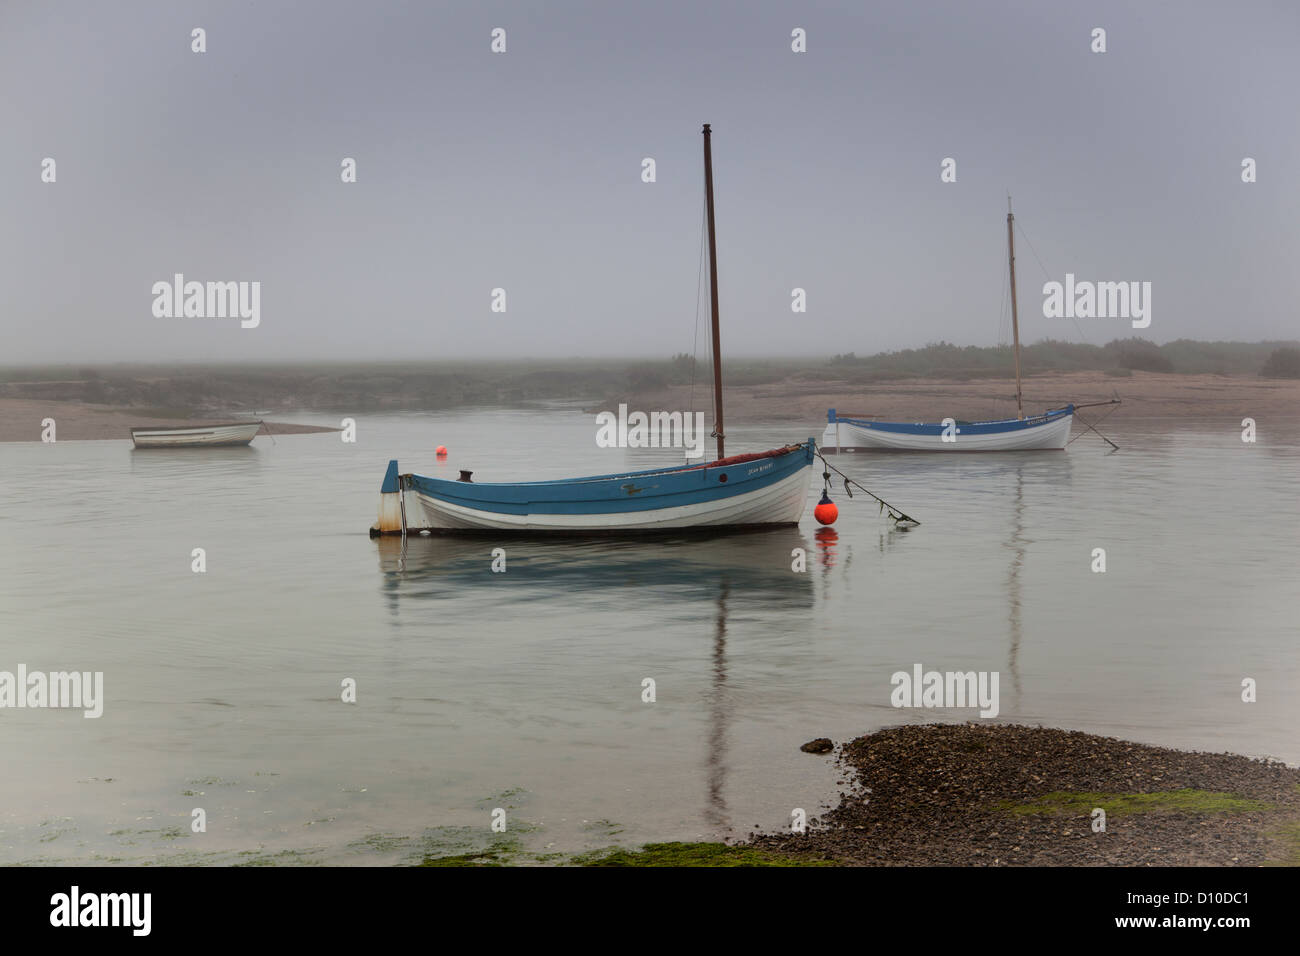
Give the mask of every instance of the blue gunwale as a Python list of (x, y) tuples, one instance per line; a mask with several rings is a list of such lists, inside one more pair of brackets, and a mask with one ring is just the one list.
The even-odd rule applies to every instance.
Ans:
[[(1069, 404), (1061, 408), (1050, 410), (1042, 414), (1024, 419), (1011, 419), (977, 422), (956, 422), (964, 435), (1009, 433), (1046, 424), (1074, 413), (1074, 404)], [(945, 426), (939, 423), (907, 423), (870, 421), (838, 416), (835, 409), (829, 409), (828, 414), (828, 424), (841, 422), (886, 432), (917, 435), (941, 435)]]
[(405, 487), (440, 501), (480, 511), (509, 514), (593, 514), (638, 512), (715, 501), (763, 489), (812, 464), (816, 446), (812, 438), (786, 452), (746, 461), (721, 464), (717, 462), (568, 479), (527, 482), (476, 483), (409, 474), (400, 476)]

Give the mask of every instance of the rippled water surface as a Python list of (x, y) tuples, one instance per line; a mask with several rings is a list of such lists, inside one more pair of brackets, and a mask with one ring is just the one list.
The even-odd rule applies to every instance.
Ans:
[[(926, 669), (999, 672), (1000, 719), (1079, 729), (1163, 745), (1300, 760), (1300, 435), (1268, 433), (1245, 445), (1235, 422), (1189, 425), (1108, 422), (1122, 450), (1111, 455), (1091, 436), (1060, 453), (961, 456), (848, 455), (830, 460), (923, 522), (911, 532), (895, 531), (870, 500), (834, 492), (842, 514), (832, 533), (818, 531), (809, 509), (800, 528), (699, 541), (370, 540), (385, 463), (430, 475), (472, 468), (477, 480), (554, 478), (676, 463), (673, 452), (596, 449), (591, 416), (559, 409), (361, 418), (355, 445), (328, 434), (257, 439), (251, 449), (143, 452), (122, 441), (0, 445), (0, 669), (103, 671), (106, 703), (99, 720), (68, 710), (0, 709), (0, 862), (133, 861), (380, 863), (483, 847), (494, 807), (507, 809), (508, 833), (532, 856), (653, 840), (711, 838), (788, 825), (794, 806), (814, 813), (838, 792), (832, 763), (797, 750), (811, 737), (847, 738), (902, 721), (979, 719), (973, 710), (899, 710), (890, 706), (890, 675), (920, 662)], [(728, 451), (737, 454), (821, 434), (818, 427), (732, 427)], [(1242, 679), (1258, 681), (1258, 702), (1241, 702)], [(491, 572), (492, 548), (506, 548), (507, 572)], [(192, 549), (206, 549), (207, 573), (191, 572)], [(356, 680), (357, 704), (340, 701), (343, 679)], [(794, 548), (807, 550), (807, 572), (791, 571)], [(1106, 549), (1106, 573), (1092, 573), (1093, 549)], [(191, 832), (194, 808), (206, 811), (207, 832)], [(642, 702), (644, 678), (655, 680), (656, 702)], [(431, 453), (440, 442), (452, 450), (444, 466)]]

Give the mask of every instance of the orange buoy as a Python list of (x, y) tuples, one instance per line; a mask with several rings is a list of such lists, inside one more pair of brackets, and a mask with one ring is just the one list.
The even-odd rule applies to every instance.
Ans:
[(438, 445), (436, 449), (436, 455), (439, 457), (446, 457), (448, 453), (446, 446), (442, 445)]
[(814, 509), (814, 517), (821, 525), (831, 525), (837, 520), (838, 514), (838, 508), (831, 500), (824, 490), (821, 500)]

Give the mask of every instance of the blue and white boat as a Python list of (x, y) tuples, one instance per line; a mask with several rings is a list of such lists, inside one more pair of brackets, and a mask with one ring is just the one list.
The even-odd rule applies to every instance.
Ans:
[(1072, 404), (1033, 417), (972, 422), (951, 419), (942, 423), (905, 423), (876, 421), (839, 415), (835, 409), (828, 410), (828, 423), (821, 444), (825, 450), (845, 451), (868, 450), (947, 451), (955, 452), (1041, 450), (1062, 450), (1069, 441), (1074, 411)]
[(1007, 220), (1008, 258), (1016, 385), (1017, 418), (985, 421), (960, 421), (950, 417), (938, 423), (909, 423), (876, 421), (865, 416), (853, 417), (839, 415), (834, 407), (828, 411), (828, 424), (823, 436), (823, 451), (892, 450), (951, 452), (1049, 450), (1063, 450), (1069, 441), (1075, 407), (1073, 403), (1027, 418), (1024, 413), (1021, 383), (1020, 354), (1014, 261), (1014, 221), (1009, 198)]
[(397, 461), (390, 461), (381, 489), (378, 523), (371, 527), (371, 536), (387, 534), (492, 532), (558, 534), (652, 533), (694, 530), (721, 531), (797, 525), (806, 506), (816, 447), (814, 439), (758, 453), (725, 457), (710, 125), (703, 126), (710, 270), (714, 367), (714, 413), (717, 459), (709, 463), (550, 481), (479, 483), (471, 479), (472, 472), (462, 471), (459, 481), (400, 473)]
[(751, 529), (798, 524), (806, 506), (815, 451), (814, 439), (805, 442), (756, 454), (741, 455), (704, 464), (551, 481), (487, 483), (400, 473), (397, 461), (390, 461), (381, 490), (380, 517), (373, 533), (415, 533), (494, 532), (586, 534), (677, 531), (691, 529)]

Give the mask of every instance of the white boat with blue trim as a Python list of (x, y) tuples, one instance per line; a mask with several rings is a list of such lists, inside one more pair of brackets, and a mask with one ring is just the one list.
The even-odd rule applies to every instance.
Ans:
[(1008, 197), (1007, 231), (1008, 245), (1008, 266), (1015, 365), (1017, 418), (982, 421), (960, 421), (950, 417), (938, 423), (881, 422), (862, 416), (841, 416), (834, 407), (828, 411), (828, 423), (822, 439), (823, 451), (894, 450), (909, 451), (964, 452), (1063, 450), (1069, 442), (1076, 405), (1070, 404), (1027, 418), (1023, 409), (1014, 250), (1014, 218)]
[(717, 459), (708, 463), (549, 481), (476, 483), (467, 470), (456, 480), (401, 473), (396, 460), (390, 461), (381, 487), (379, 519), (371, 529), (372, 536), (388, 534), (506, 532), (522, 534), (635, 534), (692, 531), (716, 532), (772, 528), (797, 524), (805, 510), (817, 447), (813, 439), (757, 453), (725, 457), (722, 400), (717, 265), (713, 197), (710, 125), (703, 126), (706, 206), (707, 210), (714, 378), (714, 415)]
[(1062, 450), (1069, 441), (1074, 411), (1073, 404), (1034, 417), (974, 422), (952, 420), (942, 423), (913, 423), (883, 422), (840, 415), (835, 408), (828, 411), (828, 423), (822, 439), (822, 449), (839, 451), (882, 450), (978, 452), (984, 451)]

